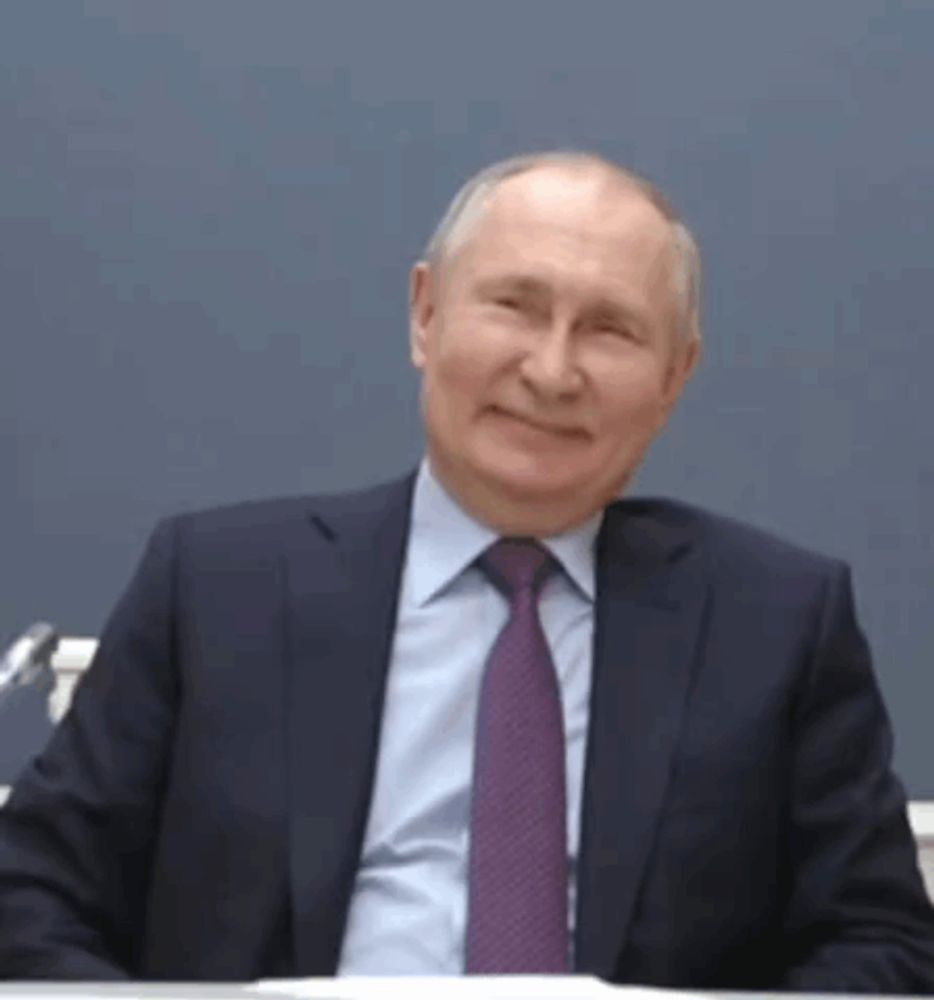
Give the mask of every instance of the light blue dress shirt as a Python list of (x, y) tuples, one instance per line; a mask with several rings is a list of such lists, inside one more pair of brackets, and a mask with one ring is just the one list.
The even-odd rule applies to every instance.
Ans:
[[(421, 974), (440, 975), (463, 973), (466, 921), (470, 799), (475, 724), (483, 669), (493, 643), (508, 619), (508, 603), (473, 562), (499, 536), (467, 515), (443, 489), (424, 460), (418, 474), (388, 677), (373, 794), (338, 970), (339, 975)], [(575, 530), (541, 540), (564, 569), (546, 579), (539, 601), (540, 616), (560, 681), (566, 739), (569, 921), (573, 921), (576, 865), (591, 678), (595, 566), (594, 545), (602, 513)]]

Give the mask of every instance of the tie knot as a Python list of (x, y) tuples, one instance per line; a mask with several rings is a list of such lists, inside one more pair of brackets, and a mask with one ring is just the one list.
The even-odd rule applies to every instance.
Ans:
[(489, 547), (479, 558), (479, 564), (497, 587), (510, 597), (524, 589), (537, 589), (555, 565), (548, 552), (537, 542), (531, 539), (513, 538), (505, 538), (498, 541)]

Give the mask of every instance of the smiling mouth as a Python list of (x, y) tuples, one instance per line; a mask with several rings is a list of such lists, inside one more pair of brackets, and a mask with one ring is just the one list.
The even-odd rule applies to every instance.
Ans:
[(493, 407), (493, 412), (499, 416), (542, 433), (563, 438), (580, 438), (586, 436), (584, 431), (579, 428), (557, 426), (544, 423), (498, 407)]

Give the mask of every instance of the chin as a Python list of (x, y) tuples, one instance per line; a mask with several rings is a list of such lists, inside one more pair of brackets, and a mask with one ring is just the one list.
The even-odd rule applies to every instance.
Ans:
[(573, 524), (584, 520), (597, 508), (603, 506), (599, 498), (602, 494), (595, 494), (592, 488), (593, 478), (582, 480), (577, 477), (554, 475), (547, 476), (531, 472), (525, 474), (515, 469), (505, 470), (499, 469), (487, 478), (491, 491), (502, 498), (502, 512), (513, 520), (525, 522), (529, 529), (527, 533), (544, 534), (558, 533)]
[(606, 481), (607, 465), (596, 462), (593, 455), (584, 456), (569, 451), (565, 454), (531, 454), (523, 452), (510, 451), (487, 456), (483, 464), (490, 475), (500, 480), (504, 487), (527, 493), (530, 497), (578, 496), (591, 493)]
[(522, 467), (517, 463), (511, 466), (487, 466), (487, 482), (511, 504), (527, 509), (531, 517), (543, 519), (548, 515), (567, 521), (569, 514), (573, 522), (580, 523), (618, 498), (632, 479), (633, 470), (628, 468), (609, 479), (606, 474), (607, 469), (582, 468), (561, 470)]
[(526, 476), (510, 473), (498, 477), (496, 481), (502, 491), (517, 502), (526, 502), (535, 506), (552, 503), (563, 505), (570, 499), (581, 494), (580, 488), (575, 486), (575, 482), (552, 477)]
[(513, 461), (498, 460), (478, 463), (478, 467), (489, 482), (497, 484), (500, 489), (519, 498), (526, 497), (530, 500), (571, 494), (580, 489), (581, 484), (593, 480), (588, 476), (582, 475), (557, 462), (544, 463), (540, 460), (525, 460), (517, 456)]

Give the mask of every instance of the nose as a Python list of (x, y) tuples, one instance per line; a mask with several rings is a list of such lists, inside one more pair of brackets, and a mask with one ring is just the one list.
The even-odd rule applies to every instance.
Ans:
[(523, 358), (520, 368), (521, 375), (528, 385), (540, 396), (552, 399), (572, 397), (579, 392), (583, 383), (583, 375), (578, 367), (572, 329), (569, 324), (556, 321), (536, 337)]

